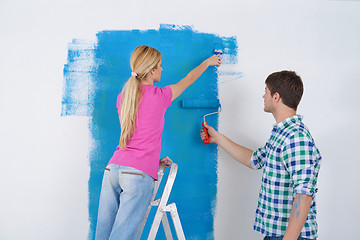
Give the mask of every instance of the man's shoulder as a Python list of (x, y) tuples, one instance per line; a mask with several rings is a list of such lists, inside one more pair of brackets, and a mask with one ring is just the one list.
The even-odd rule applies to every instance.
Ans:
[(309, 130), (308, 129), (302, 122), (299, 122), (291, 124), (286, 128), (284, 129), (285, 133), (286, 131), (287, 139), (300, 138), (305, 138), (309, 140), (310, 141), (312, 141), (312, 137)]

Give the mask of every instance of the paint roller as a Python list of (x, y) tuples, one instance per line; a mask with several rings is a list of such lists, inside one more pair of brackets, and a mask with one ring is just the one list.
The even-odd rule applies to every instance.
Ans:
[(224, 52), (220, 49), (216, 49), (215, 51), (214, 49), (214, 54), (217, 55), (222, 55), (223, 53)]
[[(205, 126), (206, 120), (205, 122), (205, 117), (211, 115), (219, 113), (221, 110), (221, 106), (219, 100), (220, 99), (185, 99), (187, 100), (182, 100), (182, 107), (185, 108), (218, 108), (218, 111), (214, 112), (204, 115), (203, 120), (202, 127), (203, 125), (203, 131), (205, 134), (204, 144), (209, 144), (210, 142), (208, 132), (206, 127)], [(220, 49), (215, 49), (214, 52), (215, 55), (222, 55), (223, 51)]]
[(203, 132), (205, 133), (204, 144), (209, 144), (210, 142), (208, 132), (206, 127), (205, 126), (206, 121), (205, 118), (207, 116), (219, 113), (221, 110), (221, 105), (219, 101), (219, 99), (183, 99), (182, 102), (182, 107), (185, 108), (204, 108), (208, 109), (212, 108), (216, 108), (219, 110), (218, 111), (210, 113), (204, 115), (203, 120), (202, 126), (203, 128)]

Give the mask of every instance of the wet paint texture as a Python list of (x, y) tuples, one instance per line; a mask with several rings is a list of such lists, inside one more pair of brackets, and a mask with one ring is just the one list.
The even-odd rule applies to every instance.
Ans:
[[(96, 224), (99, 197), (104, 169), (116, 148), (120, 134), (120, 126), (115, 105), (117, 96), (125, 83), (131, 75), (130, 56), (135, 47), (141, 45), (148, 45), (158, 49), (162, 54), (163, 67), (161, 82), (154, 85), (161, 87), (176, 83), (187, 75), (187, 73), (213, 54), (214, 49), (223, 49), (228, 58), (230, 63), (236, 63), (237, 45), (235, 37), (226, 38), (211, 34), (197, 32), (187, 26), (160, 25), (159, 30), (104, 31), (97, 33), (97, 43), (83, 42), (75, 40), (69, 45), (68, 61), (64, 68), (64, 76), (65, 80), (62, 107), (62, 116), (73, 115), (90, 116), (89, 125), (92, 143), (89, 155), (90, 166), (89, 191), (89, 210), (90, 224), (89, 239), (94, 239)], [(204, 145), (199, 136), (203, 116), (218, 109), (185, 109), (181, 107), (181, 99), (218, 99), (218, 74), (217, 67), (213, 66), (207, 69), (201, 77), (178, 98), (172, 102), (165, 115), (165, 124), (162, 139), (161, 157), (168, 156), (180, 166), (168, 203), (176, 202), (186, 239), (214, 239), (213, 223), (216, 204), (217, 166), (217, 148), (216, 144)], [(213, 115), (206, 118), (207, 123), (217, 128), (218, 122), (218, 115)], [(158, 232), (157, 239), (166, 239), (161, 226)], [(152, 221), (154, 209), (148, 218)], [(148, 234), (149, 222), (144, 232)]]

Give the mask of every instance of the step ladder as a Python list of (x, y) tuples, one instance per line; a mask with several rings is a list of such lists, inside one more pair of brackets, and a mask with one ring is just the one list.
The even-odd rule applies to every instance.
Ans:
[[(140, 240), (142, 234), (149, 215), (150, 211), (153, 206), (157, 207), (156, 213), (148, 236), (147, 240), (155, 240), (156, 235), (160, 225), (160, 222), (162, 222), (165, 234), (167, 240), (173, 240), (172, 234), (167, 216), (167, 212), (170, 212), (171, 217), (173, 222), (178, 240), (185, 240), (185, 236), (182, 227), (175, 203), (167, 204), (174, 181), (177, 173), (178, 165), (172, 162), (171, 166), (163, 165), (159, 166), (158, 177), (158, 181), (156, 181), (154, 187), (154, 191), (151, 202), (147, 210), (141, 229), (139, 240)], [(161, 198), (155, 200), (155, 197), (159, 188), (161, 181), (165, 171), (169, 166), (170, 170)]]

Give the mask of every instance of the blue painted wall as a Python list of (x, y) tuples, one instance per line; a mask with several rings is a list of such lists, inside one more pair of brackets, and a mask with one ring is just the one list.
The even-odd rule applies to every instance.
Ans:
[[(89, 125), (92, 141), (89, 157), (91, 171), (89, 181), (89, 208), (90, 224), (89, 239), (93, 239), (95, 234), (99, 194), (100, 194), (103, 171), (114, 151), (119, 140), (120, 130), (117, 113), (115, 105), (117, 96), (130, 76), (131, 71), (129, 62), (132, 51), (137, 45), (148, 45), (158, 49), (162, 53), (163, 69), (161, 82), (156, 85), (161, 87), (178, 82), (190, 71), (211, 55), (214, 49), (223, 49), (232, 62), (236, 62), (237, 46), (235, 37), (225, 38), (214, 34), (200, 33), (188, 26), (161, 25), (159, 30), (104, 31), (97, 33), (97, 44), (85, 43), (79, 40), (75, 40), (69, 45), (68, 58), (64, 68), (64, 89), (62, 107), (62, 116), (73, 115), (90, 116)], [(169, 201), (177, 204), (178, 210), (187, 239), (213, 239), (213, 221), (216, 204), (217, 164), (217, 149), (215, 144), (204, 145), (199, 136), (203, 115), (217, 110), (215, 109), (181, 109), (181, 100), (194, 98), (205, 99), (211, 99), (218, 98), (217, 80), (218, 76), (217, 68), (212, 66), (202, 76), (177, 99), (173, 101), (165, 116), (165, 125), (162, 140), (162, 157), (169, 156), (179, 165), (178, 174)], [(218, 115), (212, 115), (205, 120), (211, 125), (217, 127)], [(165, 239), (161, 226), (157, 239)], [(83, 88), (84, 84), (89, 87), (86, 92)], [(92, 64), (83, 64), (87, 60)], [(145, 232), (149, 229), (148, 225)]]

